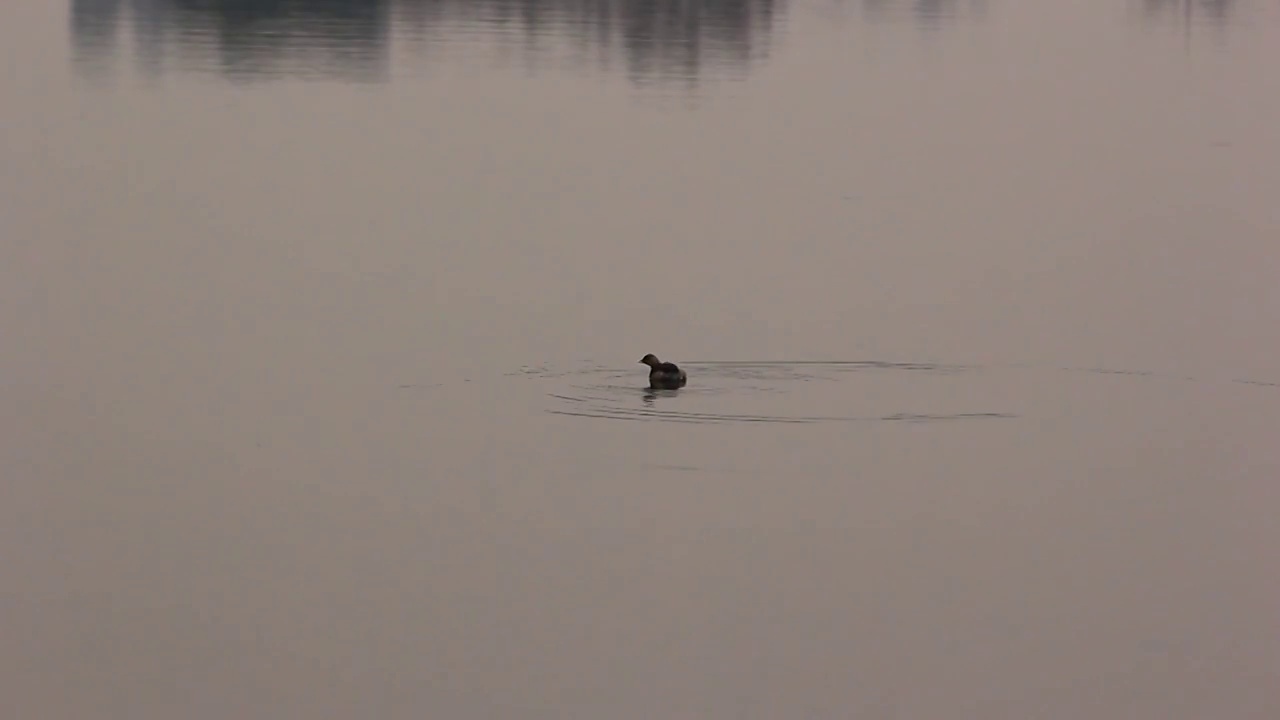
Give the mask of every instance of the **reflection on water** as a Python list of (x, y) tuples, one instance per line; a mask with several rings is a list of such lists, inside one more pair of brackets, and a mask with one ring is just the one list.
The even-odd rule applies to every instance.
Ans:
[(936, 28), (955, 21), (962, 20), (983, 19), (986, 11), (986, 0), (861, 0), (863, 18), (870, 22), (899, 22), (908, 18), (923, 28)]
[[(83, 76), (100, 77), (117, 54), (128, 53), (143, 73), (154, 77), (170, 71), (214, 72), (232, 79), (260, 79), (283, 76), (384, 82), (392, 72), (392, 47), (398, 39), (406, 47), (409, 68), (427, 66), (440, 57), (472, 57), (479, 54), (505, 62), (516, 61), (529, 68), (551, 67), (623, 72), (635, 82), (693, 82), (710, 72), (732, 76), (744, 74), (756, 62), (767, 57), (784, 18), (785, 0), (725, 0), (718, 2), (592, 0), (107, 0), (70, 0), (70, 25), (76, 65)], [(838, 0), (821, 11), (829, 18), (854, 14), (866, 23), (911, 23), (934, 30), (961, 21), (986, 20), (988, 0)], [(1226, 23), (1238, 6), (1237, 0), (1137, 0), (1143, 20), (1158, 24)]]
[(1186, 50), (1189, 54), (1194, 47), (1195, 28), (1208, 29), (1216, 42), (1225, 40), (1225, 31), (1239, 19), (1239, 3), (1235, 0), (1141, 0), (1137, 13), (1143, 24), (1169, 32), (1175, 31), (1181, 35)]
[(386, 76), (389, 26), (386, 0), (219, 0), (212, 2), (171, 0), (71, 0), (71, 24), (79, 68), (91, 72), (120, 48), (114, 38), (125, 31), (126, 20), (133, 39), (135, 59), (144, 72), (154, 76), (174, 67), (185, 69), (214, 69), (227, 76), (242, 79), (278, 74), (327, 77), (369, 81)]
[(709, 69), (734, 74), (748, 69), (753, 61), (767, 56), (772, 31), (784, 5), (776, 0), (729, 0), (722, 2), (695, 2), (600, 0), (585, 2), (569, 0), (415, 0), (398, 5), (397, 22), (410, 40), (430, 53), (433, 47), (449, 43), (459, 36), (479, 34), (501, 39), (504, 45), (519, 45), (526, 63), (532, 66), (568, 50), (565, 56), (569, 63), (596, 66), (603, 70), (623, 69), (634, 80), (695, 80)]
[[(157, 75), (169, 70), (213, 71), (230, 78), (247, 79), (286, 75), (360, 81), (384, 81), (390, 72), (393, 39), (401, 38), (421, 65), (442, 55), (469, 53), (485, 45), (505, 62), (516, 56), (528, 67), (573, 65), (607, 72), (622, 71), (635, 81), (694, 81), (709, 70), (732, 75), (744, 73), (757, 61), (767, 57), (785, 7), (785, 0), (726, 0), (717, 2), (590, 0), (178, 0), (71, 0), (71, 31), (78, 70), (88, 77), (102, 74), (104, 65), (131, 42), (131, 53), (144, 74)], [(960, 21), (985, 20), (988, 11), (987, 0), (838, 0), (822, 12), (830, 18), (854, 13), (869, 24), (910, 22), (933, 30)], [(1237, 0), (1139, 0), (1142, 18), (1152, 23), (1226, 23), (1238, 7)]]
[(90, 75), (119, 51), (126, 27), (131, 34), (137, 63), (151, 75), (171, 69), (214, 71), (233, 78), (291, 75), (368, 81), (386, 79), (393, 37), (402, 38), (421, 64), (428, 57), (493, 44), (505, 59), (515, 47), (529, 67), (562, 56), (573, 64), (609, 71), (619, 67), (635, 80), (696, 80), (708, 67), (731, 74), (743, 72), (755, 60), (765, 57), (781, 4), (776, 0), (728, 0), (721, 2), (655, 2), (540, 0), (218, 0), (210, 3), (187, 0), (71, 0), (71, 28), (79, 69)]
[(1142, 0), (1143, 15), (1152, 20), (1166, 20), (1174, 18), (1214, 23), (1222, 23), (1228, 21), (1237, 5), (1236, 0)]

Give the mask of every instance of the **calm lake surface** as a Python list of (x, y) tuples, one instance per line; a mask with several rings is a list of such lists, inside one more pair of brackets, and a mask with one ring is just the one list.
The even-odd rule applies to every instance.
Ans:
[[(11, 0), (0, 5), (0, 468), (0, 691), (7, 718), (67, 719), (583, 719), (1223, 720), (1280, 718), (1280, 325), (1280, 6), (1272, 0), (851, 0), (591, 1)], [(691, 382), (679, 392), (646, 392), (647, 352), (685, 366)]]

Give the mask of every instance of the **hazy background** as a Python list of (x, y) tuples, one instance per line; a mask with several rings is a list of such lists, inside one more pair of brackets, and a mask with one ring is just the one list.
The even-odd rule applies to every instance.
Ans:
[[(796, 718), (1224, 720), (1280, 717), (1279, 445), (1280, 411), (1280, 6), (1271, 0), (1156, 1), (868, 0), (526, 0), (10, 0), (0, 6), (0, 690), (8, 718), (320, 718)], [(647, 393), (640, 357), (649, 351), (688, 368), (691, 384), (680, 392)]]

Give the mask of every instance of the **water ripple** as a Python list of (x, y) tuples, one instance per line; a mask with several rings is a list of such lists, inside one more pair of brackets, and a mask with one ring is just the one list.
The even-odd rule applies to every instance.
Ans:
[[(1022, 371), (1081, 374), (1131, 379), (1136, 382), (1162, 381), (1198, 383), (1211, 382), (1186, 376), (1164, 375), (1149, 370), (1096, 367), (1036, 368), (1024, 365), (980, 366), (975, 365), (865, 360), (861, 361), (706, 361), (681, 363), (690, 373), (690, 384), (679, 390), (646, 389), (643, 372), (597, 365), (568, 369), (530, 366), (509, 374), (548, 383), (549, 414), (594, 419), (703, 424), (747, 424), (770, 423), (797, 425), (845, 423), (928, 423), (946, 421), (1010, 419), (1022, 416), (1006, 408), (964, 408), (965, 397), (984, 399), (996, 388), (978, 388), (972, 383), (1015, 381), (1013, 374)], [(1280, 388), (1280, 383), (1254, 379), (1232, 378), (1229, 383), (1264, 388)], [(815, 411), (847, 408), (862, 410), (853, 414)]]
[[(566, 380), (570, 382), (546, 393), (552, 404), (546, 411), (555, 415), (597, 419), (702, 424), (738, 424), (771, 423), (796, 425), (881, 422), (916, 423), (943, 421), (1016, 418), (1016, 414), (1000, 411), (932, 412), (905, 411), (859, 414), (829, 414), (785, 412), (785, 406), (811, 406), (814, 402), (831, 404), (834, 392), (830, 387), (816, 388), (811, 384), (837, 385), (860, 373), (892, 373), (900, 375), (944, 377), (973, 370), (970, 366), (876, 361), (706, 361), (681, 363), (691, 373), (691, 384), (679, 390), (654, 390), (643, 387), (643, 375), (632, 371), (601, 367), (556, 372), (546, 368), (526, 368), (519, 374), (544, 380)], [(726, 404), (760, 406), (759, 412), (719, 409)], [(854, 385), (850, 383), (848, 405), (852, 407), (860, 405)], [(815, 397), (780, 400), (778, 396), (807, 392)]]

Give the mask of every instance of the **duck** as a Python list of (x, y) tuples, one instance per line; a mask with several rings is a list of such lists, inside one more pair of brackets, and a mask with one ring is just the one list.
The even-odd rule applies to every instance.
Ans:
[(660, 361), (656, 355), (646, 354), (639, 362), (651, 368), (649, 377), (650, 383), (650, 388), (661, 389), (676, 389), (684, 386), (687, 381), (686, 372), (673, 363)]

